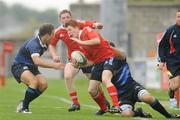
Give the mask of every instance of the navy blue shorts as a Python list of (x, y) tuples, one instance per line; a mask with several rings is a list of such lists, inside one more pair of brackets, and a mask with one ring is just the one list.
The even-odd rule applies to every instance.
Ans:
[(118, 90), (118, 89), (117, 87), (118, 94), (118, 98), (120, 102), (121, 105), (125, 104), (129, 104), (134, 107), (134, 106), (136, 102), (140, 102), (139, 98), (138, 97), (138, 93), (142, 90), (146, 90), (144, 87), (137, 82), (133, 80), (131, 80), (129, 81)]
[(180, 62), (170, 62), (172, 63), (167, 63), (167, 69), (171, 72), (172, 76), (172, 77), (169, 78), (173, 78), (179, 75), (180, 75)]
[(24, 71), (29, 70), (31, 72), (32, 72), (33, 75), (36, 75), (41, 74), (39, 70), (38, 71), (38, 67), (34, 66), (29, 66), (24, 64), (18, 63), (16, 63), (12, 65), (11, 70), (12, 73), (14, 77), (18, 83), (21, 83), (21, 76)]
[(88, 73), (92, 73), (91, 72), (93, 66), (90, 66), (86, 67), (80, 68), (84, 74)]
[(102, 74), (103, 70), (110, 70), (112, 72), (113, 76), (115, 75), (122, 65), (127, 60), (119, 60), (119, 58), (115, 57), (111, 57), (113, 58), (110, 58), (106, 60), (105, 61), (94, 65), (92, 69), (91, 81), (92, 80), (94, 80), (101, 81), (102, 77)]

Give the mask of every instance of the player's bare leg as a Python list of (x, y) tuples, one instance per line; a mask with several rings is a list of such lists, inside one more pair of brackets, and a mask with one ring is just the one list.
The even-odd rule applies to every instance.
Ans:
[(177, 76), (169, 80), (170, 85), (170, 89), (174, 91), (180, 88), (180, 75)]
[(80, 105), (78, 101), (78, 98), (76, 90), (74, 84), (74, 78), (77, 74), (79, 70), (80, 69), (76, 69), (71, 63), (67, 63), (64, 69), (64, 74), (65, 82), (69, 95), (71, 98), (73, 102), (72, 106), (67, 110), (71, 112), (72, 111), (80, 110)]
[(161, 114), (167, 118), (180, 118), (180, 115), (176, 114), (171, 114), (168, 112), (166, 110), (161, 104), (158, 99), (154, 98), (148, 91), (144, 90), (143, 92), (142, 90), (141, 96), (138, 97), (142, 100), (141, 101), (146, 103), (150, 105), (153, 109)]
[(94, 101), (99, 105), (100, 108), (101, 109), (96, 112), (96, 115), (102, 115), (108, 111), (110, 107), (110, 103), (107, 101), (105, 97), (102, 89), (101, 88), (101, 82), (99, 81), (94, 80), (90, 80), (89, 85), (88, 91)]
[(38, 86), (38, 82), (35, 76), (28, 70), (27, 70), (23, 72), (21, 76), (21, 79), (22, 83), (23, 83), (28, 86), (27, 90), (26, 90), (24, 99), (23, 99), (17, 107), (17, 111), (16, 109), (17, 112), (26, 113), (32, 113), (30, 112), (29, 111), (29, 103), (36, 98), (37, 98), (37, 94), (36, 91)]
[(111, 71), (109, 70), (104, 70), (102, 74), (102, 82), (106, 87), (111, 98), (111, 99), (113, 106), (109, 111), (109, 112), (114, 113), (119, 113), (120, 112), (119, 105), (118, 96), (116, 88), (112, 83), (111, 81), (112, 77), (113, 76)]

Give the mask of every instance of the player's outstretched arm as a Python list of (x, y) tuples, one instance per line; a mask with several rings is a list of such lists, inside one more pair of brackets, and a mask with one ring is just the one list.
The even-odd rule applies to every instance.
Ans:
[(71, 38), (71, 40), (73, 40), (79, 44), (84, 45), (96, 45), (100, 44), (100, 39), (98, 38), (94, 38), (86, 41), (82, 41), (76, 38)]
[(35, 65), (46, 68), (50, 68), (59, 69), (63, 69), (64, 68), (64, 64), (60, 63), (61, 62), (55, 63), (51, 63), (45, 60), (41, 59), (39, 55), (35, 55), (37, 56), (32, 56), (32, 59)]
[(112, 47), (112, 48), (115, 52), (117, 56), (120, 60), (125, 60), (126, 58), (125, 54), (123, 52), (116, 48)]
[(52, 57), (54, 62), (60, 62), (60, 56), (58, 56), (56, 46), (50, 45), (49, 46), (49, 51)]
[(89, 21), (77, 20), (78, 23), (81, 29), (83, 29), (85, 27), (89, 27), (95, 29), (99, 29), (99, 30), (103, 28), (103, 24), (99, 22), (93, 21)]

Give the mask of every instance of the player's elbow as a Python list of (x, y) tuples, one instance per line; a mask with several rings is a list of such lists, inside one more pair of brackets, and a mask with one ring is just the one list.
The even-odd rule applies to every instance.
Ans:
[(95, 44), (99, 45), (101, 42), (99, 38), (95, 38), (94, 40), (94, 44)]
[(40, 58), (36, 57), (37, 58), (33, 58), (33, 62), (36, 66), (40, 66), (41, 65), (41, 61)]
[(36, 66), (39, 66), (40, 65), (40, 61), (36, 60), (33, 61)]

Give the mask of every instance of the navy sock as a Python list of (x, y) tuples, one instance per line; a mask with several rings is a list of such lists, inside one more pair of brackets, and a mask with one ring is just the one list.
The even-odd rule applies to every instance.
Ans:
[(170, 89), (169, 88), (168, 94), (171, 99), (174, 98), (174, 91)]
[(23, 101), (23, 109), (28, 109), (29, 103), (35, 99), (39, 96), (40, 96), (41, 92), (40, 93), (39, 89), (35, 89), (28, 87), (26, 91), (24, 100)]
[(37, 96), (36, 99), (38, 97), (43, 93), (38, 89), (36, 89), (36, 92)]
[(134, 110), (134, 117), (139, 117), (141, 114), (139, 111)]
[(156, 98), (155, 101), (150, 105), (153, 109), (157, 111), (163, 115), (167, 118), (170, 118), (171, 116), (172, 115), (168, 113), (165, 109), (159, 102)]
[[(138, 109), (137, 107), (134, 111), (134, 117), (144, 117), (145, 116), (143, 112), (143, 110), (138, 110)], [(143, 108), (138, 108), (141, 109)]]

